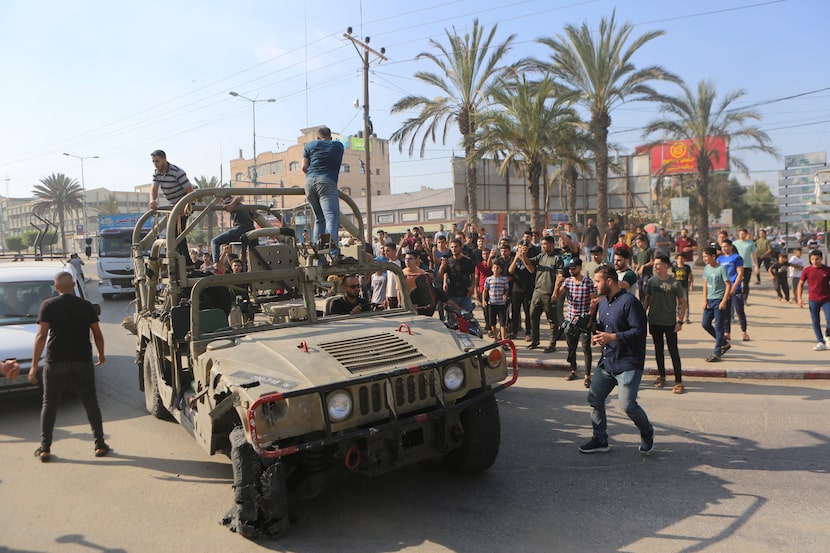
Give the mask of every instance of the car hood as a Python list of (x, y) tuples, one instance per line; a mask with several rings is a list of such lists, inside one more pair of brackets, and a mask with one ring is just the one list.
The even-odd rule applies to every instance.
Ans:
[(0, 356), (5, 359), (14, 357), (20, 360), (27, 360), (31, 358), (35, 337), (38, 327), (37, 323), (29, 323), (25, 324), (17, 324), (0, 326)]
[(219, 340), (203, 355), (215, 366), (210, 370), (214, 374), (220, 373), (229, 385), (255, 388), (251, 395), (257, 396), (268, 393), (282, 392), (346, 381), (350, 379), (403, 367), (416, 366), (431, 359), (450, 358), (463, 354), (465, 350), (487, 346), (486, 342), (470, 335), (448, 330), (440, 320), (419, 316), (399, 316), (379, 318), (347, 317), (328, 324), (307, 325), (253, 334), (232, 340)]

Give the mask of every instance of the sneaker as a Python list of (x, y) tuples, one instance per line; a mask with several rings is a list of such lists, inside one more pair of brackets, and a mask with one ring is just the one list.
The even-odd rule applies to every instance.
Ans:
[(824, 342), (818, 342), (814, 348), (812, 349), (815, 351), (823, 351), (828, 349)]
[(654, 435), (654, 431), (653, 429), (645, 435), (641, 435), (641, 443), (639, 447), (639, 451), (644, 455), (651, 455), (653, 449)]
[(717, 362), (721, 361), (721, 358), (719, 356), (715, 355), (711, 355), (704, 360), (707, 362)]
[(591, 440), (584, 444), (579, 447), (579, 452), (587, 454), (601, 452), (608, 452), (610, 448), (607, 442), (600, 441), (596, 438), (592, 438)]
[(825, 345), (829, 348), (830, 348), (830, 336), (825, 336), (824, 341), (825, 341)]

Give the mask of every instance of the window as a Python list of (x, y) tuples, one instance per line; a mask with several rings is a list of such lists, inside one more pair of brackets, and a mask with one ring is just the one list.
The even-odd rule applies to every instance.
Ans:
[(289, 163), (289, 172), (295, 172), (299, 170), (299, 162), (295, 161), (293, 161)]
[(350, 171), (350, 166), (347, 164), (342, 164), (340, 168), (340, 172), (343, 173), (349, 173)]
[(376, 170), (376, 176), (379, 176), (380, 174), (380, 170), (378, 167)]
[(238, 181), (242, 181), (243, 179), (243, 173), (241, 172), (237, 172), (239, 173), (236, 173), (234, 180)]
[(349, 196), (351, 196), (351, 189), (348, 187), (344, 187), (340, 189), (343, 193)]

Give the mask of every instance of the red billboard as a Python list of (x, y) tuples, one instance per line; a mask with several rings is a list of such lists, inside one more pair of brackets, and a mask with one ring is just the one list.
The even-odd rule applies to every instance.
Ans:
[[(696, 143), (689, 139), (668, 142), (652, 147), (649, 152), (651, 157), (651, 176), (697, 173), (695, 158), (698, 152), (698, 147)], [(709, 152), (713, 171), (726, 171), (728, 166), (727, 149), (725, 140), (721, 137), (707, 137), (705, 143), (705, 150)]]

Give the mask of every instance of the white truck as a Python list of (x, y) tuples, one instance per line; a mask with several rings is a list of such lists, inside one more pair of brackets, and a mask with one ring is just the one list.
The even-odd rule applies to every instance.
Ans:
[(134, 274), (133, 262), (131, 256), (131, 245), (134, 228), (142, 213), (129, 213), (127, 214), (105, 215), (99, 215), (98, 253), (97, 270), (99, 281), (99, 291), (105, 300), (113, 299), (116, 295), (124, 293), (133, 294), (135, 290), (133, 282)]

